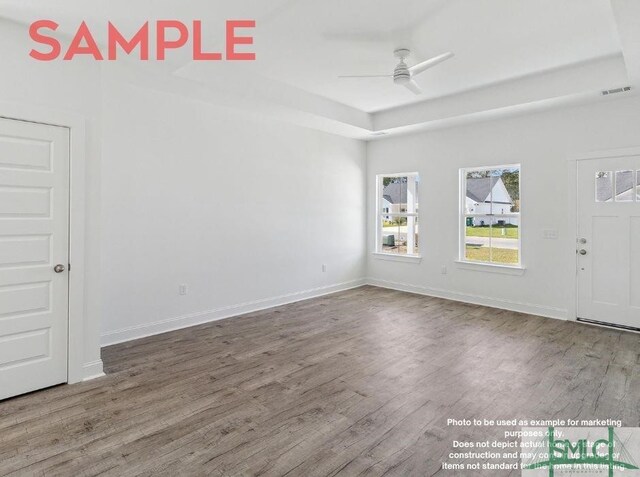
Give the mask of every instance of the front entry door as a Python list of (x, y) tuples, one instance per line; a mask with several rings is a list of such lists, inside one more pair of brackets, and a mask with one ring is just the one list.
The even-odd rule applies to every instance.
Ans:
[(67, 381), (68, 328), (69, 180), (69, 129), (0, 118), (0, 400)]
[(580, 161), (578, 167), (578, 238), (577, 243), (578, 261), (578, 318), (632, 328), (640, 330), (640, 155)]

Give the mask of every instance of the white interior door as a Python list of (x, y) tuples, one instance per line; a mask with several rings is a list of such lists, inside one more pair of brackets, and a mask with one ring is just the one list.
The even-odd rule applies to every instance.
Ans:
[(580, 161), (578, 168), (578, 318), (633, 328), (640, 329), (640, 155)]
[[(68, 313), (69, 191), (69, 130), (64, 128), (0, 118), (0, 400), (67, 381)], [(57, 264), (63, 265), (66, 270), (53, 270)]]

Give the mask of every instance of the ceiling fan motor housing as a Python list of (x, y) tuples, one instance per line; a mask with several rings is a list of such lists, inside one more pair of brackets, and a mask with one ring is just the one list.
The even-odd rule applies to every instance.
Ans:
[(394, 71), (394, 82), (398, 84), (404, 84), (408, 83), (411, 79), (411, 75), (409, 71), (408, 67), (404, 61), (410, 54), (410, 50), (406, 48), (399, 48), (394, 51), (394, 56), (400, 59), (399, 63), (396, 67)]
[(402, 60), (395, 69), (394, 72), (394, 82), (396, 83), (403, 84), (408, 83), (411, 79), (411, 75), (407, 66)]

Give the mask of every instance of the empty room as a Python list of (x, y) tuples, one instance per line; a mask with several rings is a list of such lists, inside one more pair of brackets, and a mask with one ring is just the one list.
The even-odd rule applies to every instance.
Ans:
[(0, 0), (0, 476), (399, 476), (631, 476), (640, 475), (640, 0)]

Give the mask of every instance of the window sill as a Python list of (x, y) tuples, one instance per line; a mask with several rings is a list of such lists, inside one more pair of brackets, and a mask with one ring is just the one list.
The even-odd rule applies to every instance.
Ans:
[(468, 261), (456, 260), (455, 262), (458, 268), (469, 270), (486, 272), (503, 274), (517, 276), (521, 276), (525, 274), (526, 269), (522, 266), (515, 266), (472, 262)]
[(393, 254), (378, 252), (373, 252), (374, 258), (382, 260), (395, 261), (409, 263), (420, 263), (422, 259), (421, 255), (405, 255)]

